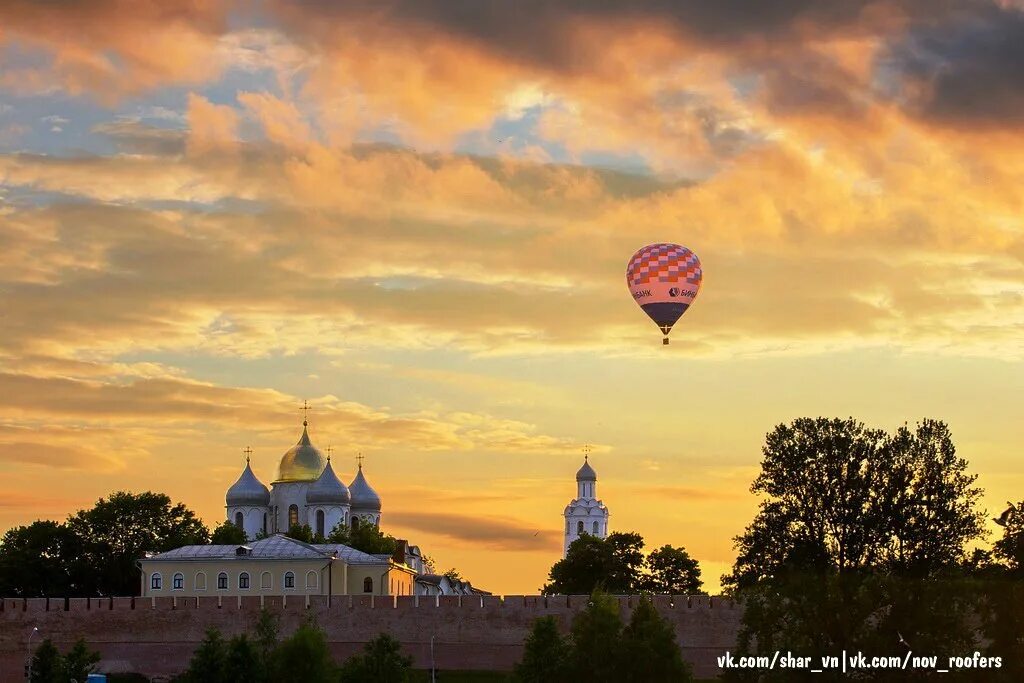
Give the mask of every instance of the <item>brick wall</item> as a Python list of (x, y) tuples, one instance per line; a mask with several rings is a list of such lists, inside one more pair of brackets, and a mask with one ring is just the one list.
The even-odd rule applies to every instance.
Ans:
[[(329, 608), (326, 596), (267, 596), (180, 598), (4, 599), (0, 605), (0, 682), (21, 680), (28, 637), (34, 625), (40, 629), (33, 644), (48, 636), (63, 650), (81, 636), (103, 656), (100, 669), (109, 672), (135, 671), (150, 676), (170, 676), (183, 670), (207, 628), (216, 626), (227, 638), (252, 628), (262, 605), (280, 612), (282, 635), (289, 634), (310, 616), (325, 630), (333, 653), (339, 661), (360, 650), (364, 642), (384, 631), (399, 639), (419, 669), (430, 666), (430, 639), (434, 636), (434, 654), (438, 669), (511, 669), (521, 656), (522, 644), (535, 617), (554, 614), (566, 630), (574, 614), (586, 606), (588, 596), (438, 596), (335, 596)], [(698, 677), (714, 677), (718, 672), (715, 657), (734, 646), (742, 610), (727, 599), (703, 596), (655, 596), (655, 608), (673, 624), (685, 658), (691, 662)], [(637, 598), (619, 597), (625, 619)]]

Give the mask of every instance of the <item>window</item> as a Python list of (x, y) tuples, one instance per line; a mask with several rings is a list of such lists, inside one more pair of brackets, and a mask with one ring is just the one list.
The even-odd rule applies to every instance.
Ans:
[(160, 590), (162, 587), (162, 578), (159, 573), (155, 573), (151, 575), (151, 590)]
[(568, 534), (569, 534), (571, 530), (570, 526), (570, 522), (567, 518), (566, 522), (566, 526), (565, 533)]
[(297, 526), (299, 522), (298, 511), (297, 506), (293, 504), (289, 506), (288, 513), (289, 525), (289, 529), (294, 526)]
[(363, 587), (364, 593), (373, 593), (373, 583), (372, 578), (366, 577), (363, 583)]
[(295, 576), (293, 572), (290, 571), (285, 573), (284, 578), (284, 588), (289, 589), (293, 589), (295, 586)]
[(594, 536), (595, 534), (596, 536), (599, 532), (599, 525), (598, 521), (594, 521), (592, 527)]
[(583, 521), (579, 521), (577, 527), (577, 534), (579, 535), (585, 533), (584, 523)]
[(206, 590), (206, 576), (204, 572), (200, 572), (195, 575), (194, 585), (196, 590)]
[(184, 586), (184, 578), (182, 573), (176, 573), (173, 577), (172, 582), (172, 586), (173, 590), (183, 590)]
[(265, 512), (263, 515), (263, 522), (262, 529), (265, 535), (267, 532), (267, 515)]
[(316, 532), (319, 536), (324, 537), (325, 535), (325, 514), (323, 510), (318, 510), (316, 514)]
[(306, 588), (316, 588), (318, 584), (318, 574), (314, 571), (308, 571), (306, 577)]
[(242, 512), (238, 511), (235, 515), (235, 525), (240, 529), (244, 528), (244, 517)]
[(263, 572), (261, 575), (261, 589), (272, 589), (272, 576), (270, 572)]
[(358, 528), (360, 520), (358, 516), (353, 516), (351, 520), (351, 528), (354, 530)]
[(228, 590), (228, 576), (225, 572), (221, 572), (218, 576), (218, 590)]
[(249, 589), (250, 585), (250, 578), (248, 572), (242, 572), (239, 576), (239, 589)]

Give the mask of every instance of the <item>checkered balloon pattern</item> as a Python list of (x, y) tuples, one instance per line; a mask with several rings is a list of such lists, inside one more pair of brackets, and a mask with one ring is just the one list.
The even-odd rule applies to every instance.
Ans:
[(634, 254), (627, 267), (627, 282), (631, 287), (655, 282), (666, 283), (685, 283), (699, 288), (702, 277), (701, 265), (697, 256), (688, 248), (675, 244), (662, 243), (645, 246)]

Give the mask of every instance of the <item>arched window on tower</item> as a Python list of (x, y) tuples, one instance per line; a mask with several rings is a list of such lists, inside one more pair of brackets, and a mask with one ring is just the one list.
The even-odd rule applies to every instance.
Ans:
[(584, 533), (585, 533), (584, 523), (583, 521), (579, 521), (577, 525), (577, 534), (580, 535)]
[(594, 535), (598, 535), (599, 531), (599, 523), (598, 521), (594, 521), (592, 526), (593, 532)]
[(288, 512), (289, 526), (289, 531), (293, 527), (298, 525), (299, 521), (298, 512), (298, 506), (293, 504), (289, 506)]
[(242, 512), (238, 511), (235, 515), (235, 525), (240, 529), (244, 529), (244, 516)]
[(325, 531), (325, 514), (323, 510), (318, 510), (316, 514), (316, 532), (319, 536), (324, 537), (326, 536)]

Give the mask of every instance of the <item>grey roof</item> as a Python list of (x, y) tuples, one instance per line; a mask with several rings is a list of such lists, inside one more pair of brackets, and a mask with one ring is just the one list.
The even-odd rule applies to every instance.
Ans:
[(329, 458), (328, 462), (320, 476), (307, 492), (306, 499), (309, 504), (321, 503), (346, 505), (350, 504), (350, 491), (339, 479), (334, 471)]
[(239, 478), (228, 490), (226, 494), (226, 506), (237, 506), (248, 505), (265, 506), (269, 505), (270, 497), (269, 489), (255, 476), (247, 459), (246, 466)]
[(325, 466), (326, 461), (321, 451), (312, 445), (308, 432), (308, 423), (304, 420), (302, 434), (297, 444), (290, 449), (283, 455), (279, 465), (277, 481), (312, 481), (318, 478)]
[(245, 545), (251, 552), (242, 555), (237, 554), (239, 545), (195, 545), (183, 546), (145, 559), (160, 561), (199, 560), (267, 559), (278, 560), (326, 560), (333, 556), (343, 560), (348, 564), (367, 564), (378, 565), (387, 563), (386, 559), (382, 560), (345, 545), (337, 544), (308, 544), (280, 534), (274, 535)]
[(356, 475), (349, 487), (351, 495), (351, 505), (354, 510), (365, 509), (376, 511), (381, 511), (381, 500), (379, 496), (367, 482), (362, 472), (362, 468), (360, 464)]
[(576, 481), (596, 481), (597, 479), (596, 471), (590, 466), (588, 457), (586, 457), (584, 465), (580, 468), (576, 474)]

